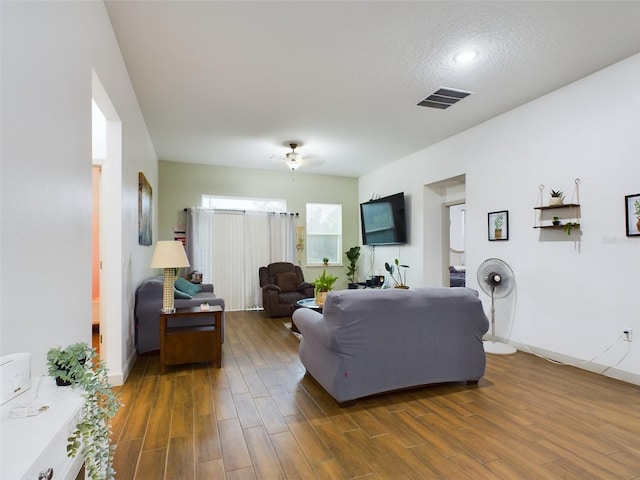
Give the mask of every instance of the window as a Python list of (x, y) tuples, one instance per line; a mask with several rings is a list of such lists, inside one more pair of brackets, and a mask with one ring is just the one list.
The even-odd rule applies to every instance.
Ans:
[(325, 204), (307, 203), (306, 208), (307, 242), (307, 264), (321, 264), (325, 257), (329, 259), (329, 263), (336, 264), (341, 264), (342, 260), (342, 208), (340, 204)]
[(248, 211), (271, 212), (282, 213), (286, 212), (286, 200), (282, 199), (257, 198), (245, 197), (215, 196), (216, 195), (202, 195), (202, 201), (201, 206), (207, 208), (211, 208), (223, 210), (241, 210)]

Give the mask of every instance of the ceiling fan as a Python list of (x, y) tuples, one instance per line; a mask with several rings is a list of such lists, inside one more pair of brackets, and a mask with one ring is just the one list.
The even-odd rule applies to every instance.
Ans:
[(285, 161), (287, 165), (290, 169), (294, 171), (302, 165), (302, 159), (299, 153), (295, 152), (295, 150), (299, 145), (296, 143), (290, 143), (289, 145), (292, 151), (287, 153), (285, 157)]
[(318, 159), (313, 155), (306, 154), (306, 145), (304, 154), (299, 153), (297, 149), (303, 145), (299, 142), (295, 141), (290, 141), (282, 143), (283, 147), (288, 145), (291, 150), (285, 153), (277, 153), (270, 156), (270, 160), (281, 166), (283, 161), (292, 173), (296, 171), (300, 166), (304, 165), (304, 167), (313, 167), (321, 164), (324, 162)]

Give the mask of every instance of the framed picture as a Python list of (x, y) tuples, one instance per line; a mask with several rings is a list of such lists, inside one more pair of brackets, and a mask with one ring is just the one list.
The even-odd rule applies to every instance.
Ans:
[(505, 241), (509, 239), (509, 220), (508, 211), (503, 211), (488, 212), (488, 241)]
[(640, 194), (634, 194), (625, 196), (626, 229), (626, 236), (640, 236)]
[(142, 172), (139, 172), (138, 193), (138, 240), (140, 245), (148, 246), (152, 245), (152, 190), (150, 185)]

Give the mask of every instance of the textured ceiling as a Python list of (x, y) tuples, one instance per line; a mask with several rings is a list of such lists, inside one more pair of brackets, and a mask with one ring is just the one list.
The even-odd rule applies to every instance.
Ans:
[[(431, 1), (284, 1), (117, 1), (105, 3), (158, 157), (164, 160), (254, 168), (286, 170), (283, 158), (291, 141), (301, 145), (297, 150), (307, 161), (299, 171), (357, 177), (462, 131), (632, 55), (640, 51), (640, 1), (495, 2)], [(469, 97), (445, 111), (421, 107), (416, 104), (442, 86), (474, 92)], [(462, 47), (474, 47), (480, 54), (474, 64), (457, 66), (451, 58)]]

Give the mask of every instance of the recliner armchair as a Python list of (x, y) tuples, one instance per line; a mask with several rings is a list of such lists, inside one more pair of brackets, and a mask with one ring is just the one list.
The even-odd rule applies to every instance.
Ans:
[(300, 299), (314, 297), (314, 288), (312, 284), (305, 282), (303, 273), (300, 267), (288, 262), (276, 262), (264, 267), (259, 267), (259, 279), (262, 290), (262, 296), (264, 311), (268, 317), (275, 317), (290, 316), (292, 312), (292, 307)]

